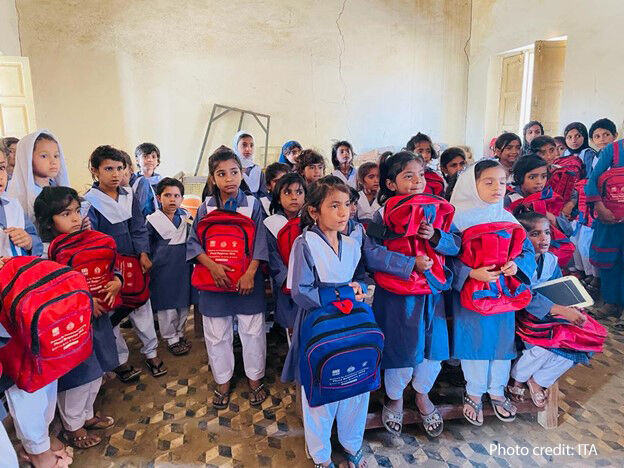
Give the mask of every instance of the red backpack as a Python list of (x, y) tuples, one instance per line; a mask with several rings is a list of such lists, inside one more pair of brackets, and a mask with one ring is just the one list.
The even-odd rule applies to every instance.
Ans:
[(20, 389), (30, 392), (34, 392), (64, 375), (89, 357), (92, 352), (92, 335), (91, 322), (93, 303), (85, 277), (69, 267), (35, 257), (22, 256), (9, 259), (0, 270), (0, 300), (1, 306), (0, 321), (11, 337), (8, 343), (0, 349), (0, 360), (5, 371)]
[(578, 193), (578, 206), (577, 206), (579, 213), (578, 218), (578, 222), (587, 226), (591, 227), (594, 219), (593, 215), (593, 211), (588, 203), (587, 198), (585, 191), (588, 179), (583, 179), (576, 183), (576, 189)]
[(576, 155), (568, 155), (556, 159), (555, 164), (560, 166), (552, 171), (549, 178), (548, 185), (556, 193), (562, 198), (564, 204), (570, 201), (573, 191), (577, 182), (583, 178), (584, 174), (584, 165), (582, 160)]
[(598, 186), (602, 199), (603, 203), (614, 215), (616, 219), (620, 220), (624, 219), (624, 167), (618, 167), (620, 155), (620, 141), (613, 142), (613, 160), (612, 167), (606, 171), (599, 177)]
[(603, 346), (607, 336), (607, 330), (591, 316), (585, 314), (586, 320), (582, 327), (577, 326), (563, 319), (547, 316), (543, 321), (524, 311), (516, 315), (516, 334), (524, 341), (530, 344), (547, 348), (565, 349), (586, 352), (602, 352)]
[[(108, 283), (114, 279), (114, 272), (116, 257), (116, 244), (113, 238), (103, 233), (93, 230), (83, 230), (72, 233), (59, 235), (51, 242), (48, 251), (48, 256), (50, 260), (69, 266), (81, 273), (86, 277), (90, 292), (94, 298), (104, 301), (106, 294), (103, 289)], [(110, 309), (114, 309), (122, 305), (121, 296), (118, 294), (113, 305)]]
[(116, 269), (120, 271), (123, 278), (123, 283), (120, 294), (121, 296), (122, 307), (131, 309), (135, 309), (143, 305), (149, 300), (150, 296), (149, 282), (150, 278), (149, 273), (143, 273), (140, 262), (138, 257), (134, 256), (124, 255), (118, 253), (116, 256)]
[(441, 176), (431, 169), (425, 169), (425, 176), (426, 185), (423, 193), (431, 194), (442, 197), (444, 194), (445, 185), (444, 187), (444, 180)]
[[(562, 199), (551, 187), (547, 187), (542, 192), (538, 192), (512, 202), (507, 209), (513, 214), (518, 207), (523, 206), (532, 211), (545, 215), (551, 213), (556, 216), (560, 213), (563, 206)], [(572, 258), (575, 250), (574, 244), (570, 240), (555, 224), (551, 223), (551, 244), (549, 251), (558, 257), (558, 263), (562, 268), (566, 267)]]
[(421, 273), (413, 271), (408, 279), (402, 279), (390, 274), (381, 272), (374, 272), (374, 278), (376, 284), (393, 293), (401, 295), (413, 295), (437, 293), (450, 288), (452, 277), (450, 270), (445, 266), (445, 257), (434, 249), (430, 242), (417, 236), (418, 229), (423, 221), (442, 231), (448, 232), (451, 226), (454, 213), (454, 207), (444, 199), (430, 194), (414, 194), (408, 195), (391, 197), (386, 203), (384, 208), (383, 223), (389, 232), (383, 236), (383, 244), (389, 250), (413, 257), (422, 255), (426, 255), (434, 261), (431, 269)]
[[(472, 269), (493, 265), (498, 269), (521, 254), (526, 235), (525, 231), (520, 224), (508, 222), (495, 222), (472, 226), (464, 231), (462, 237), (462, 249), (459, 259)], [(460, 294), (461, 305), (483, 315), (489, 315), (521, 309), (528, 305), (532, 297), (529, 287), (513, 276), (505, 276), (501, 274), (495, 282), (487, 283), (469, 277), (465, 282)]]
[(235, 292), (237, 282), (246, 271), (252, 260), (254, 239), (256, 227), (254, 221), (249, 217), (234, 211), (215, 209), (204, 216), (198, 223), (196, 228), (198, 237), (207, 256), (217, 263), (223, 264), (235, 270), (227, 273), (231, 283), (231, 287), (227, 289), (217, 287), (207, 267), (200, 264), (195, 265), (191, 279), (191, 284), (199, 290), (220, 292), (225, 291)]
[[(295, 217), (287, 222), (279, 231), (277, 237), (277, 248), (284, 264), (288, 267), (291, 249), (295, 240), (301, 233), (300, 223), (301, 221), (300, 217)], [(282, 291), (286, 294), (291, 294), (285, 283), (282, 287)]]

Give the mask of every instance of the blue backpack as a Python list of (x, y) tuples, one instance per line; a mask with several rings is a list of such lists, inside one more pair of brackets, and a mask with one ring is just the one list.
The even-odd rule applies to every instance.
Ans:
[(322, 307), (309, 312), (303, 321), (301, 329), (300, 377), (310, 406), (314, 407), (342, 400), (378, 389), (380, 385), (380, 373), (379, 369), (384, 343), (384, 335), (375, 321), (373, 312), (367, 304), (355, 300), (353, 290), (349, 285), (336, 288), (323, 288), (319, 291)]

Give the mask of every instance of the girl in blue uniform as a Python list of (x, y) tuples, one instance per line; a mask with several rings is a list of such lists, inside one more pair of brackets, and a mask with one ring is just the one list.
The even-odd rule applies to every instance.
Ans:
[(219, 149), (209, 157), (209, 185), (211, 193), (200, 207), (187, 243), (187, 260), (194, 260), (207, 268), (218, 287), (230, 287), (230, 280), (226, 273), (228, 267), (214, 262), (205, 252), (197, 235), (197, 225), (202, 218), (215, 209), (235, 211), (252, 219), (255, 224), (255, 235), (253, 247), (253, 259), (236, 286), (238, 292), (221, 292), (199, 291), (199, 310), (203, 317), (203, 328), (210, 365), (217, 387), (214, 391), (213, 406), (218, 409), (224, 409), (229, 405), (230, 383), (234, 370), (233, 335), (233, 318), (238, 320), (238, 332), (242, 343), (245, 372), (249, 381), (251, 406), (259, 406), (269, 395), (262, 382), (265, 373), (266, 355), (265, 312), (265, 292), (262, 271), (258, 268), (260, 263), (269, 259), (262, 209), (258, 200), (245, 194), (241, 188), (243, 181), (244, 167), (241, 162), (245, 157), (241, 158), (229, 149)]
[[(120, 151), (110, 146), (100, 146), (91, 154), (89, 162), (92, 174), (96, 181), (84, 197), (89, 203), (88, 215), (93, 229), (109, 235), (115, 240), (118, 254), (138, 257), (143, 273), (148, 272), (152, 265), (149, 255), (149, 240), (144, 217), (138, 202), (131, 190), (120, 187), (120, 183), (126, 168), (126, 163)], [(163, 362), (157, 356), (158, 339), (156, 334), (150, 300), (132, 311), (129, 317), (136, 332), (143, 345), (140, 352), (145, 356), (146, 364), (154, 377), (164, 375), (167, 371)], [(120, 365), (115, 371), (123, 383), (137, 378), (140, 372), (128, 364), (129, 351), (118, 325), (114, 329)]]
[(284, 143), (281, 150), (280, 155), (278, 162), (280, 163), (287, 164), (290, 168), (293, 172), (297, 164), (299, 155), (303, 149), (300, 143), (293, 140), (291, 140)]
[[(121, 275), (118, 271), (115, 278), (103, 287), (107, 293), (104, 303), (94, 299), (94, 308), (92, 324), (94, 349), (90, 357), (68, 373), (58, 379), (58, 407), (64, 429), (63, 435), (66, 441), (75, 448), (86, 449), (99, 444), (103, 438), (88, 431), (94, 429), (106, 429), (114, 424), (113, 418), (95, 415), (93, 405), (101, 385), (104, 373), (114, 370), (119, 364), (118, 357), (115, 351), (115, 339), (109, 313), (116, 297), (122, 286)], [(34, 208), (37, 223), (43, 240), (47, 243), (62, 234), (81, 231), (82, 221), (80, 201), (76, 190), (66, 187), (46, 187), (36, 199)]]
[[(385, 335), (385, 347), (381, 365), (384, 370), (385, 398), (382, 419), (387, 430), (396, 435), (401, 433), (403, 416), (403, 392), (410, 383), (416, 391), (416, 405), (423, 418), (424, 430), (432, 437), (439, 436), (443, 429), (443, 421), (438, 411), (429, 398), (428, 394), (434, 384), (441, 367), (441, 361), (449, 358), (448, 332), (442, 294), (416, 295), (400, 295), (392, 293), (377, 285), (373, 302), (373, 308), (377, 322)], [(405, 151), (383, 157), (380, 161), (380, 189), (378, 200), (382, 206), (391, 196), (423, 193), (425, 186), (425, 161), (418, 155)], [(459, 237), (435, 229), (430, 225), (423, 224), (419, 235), (430, 242), (438, 252), (444, 255), (456, 255), (459, 250)], [(432, 260), (423, 256), (412, 258), (413, 269), (423, 272), (431, 267)], [(383, 207), (374, 215), (373, 223), (383, 224)]]
[(239, 131), (234, 137), (232, 147), (242, 166), (243, 170), (243, 178), (247, 185), (251, 194), (258, 198), (268, 195), (266, 184), (265, 176), (260, 166), (254, 162), (255, 143), (254, 138), (249, 132), (243, 131)]
[(263, 220), (267, 230), (267, 239), (270, 271), (273, 282), (273, 290), (276, 297), (275, 319), (278, 324), (291, 332), (294, 325), (296, 314), (296, 306), (290, 294), (286, 294), (282, 289), (286, 282), (288, 271), (288, 265), (284, 261), (278, 251), (277, 242), (278, 232), (292, 219), (298, 217), (305, 201), (307, 190), (306, 185), (301, 175), (294, 173), (289, 173), (280, 178), (273, 191), (273, 198), (270, 208), (271, 215)]
[(273, 197), (273, 191), (279, 179), (290, 172), (290, 166), (279, 162), (277, 163), (273, 163), (267, 166), (264, 172), (268, 194), (259, 198), (262, 205), (265, 216), (271, 216), (270, 207)]
[(192, 344), (184, 338), (184, 329), (190, 305), (191, 295), (190, 284), (192, 265), (186, 261), (186, 244), (190, 223), (188, 213), (180, 207), (184, 196), (184, 185), (178, 180), (166, 177), (159, 182), (156, 188), (156, 192), (161, 208), (147, 216), (147, 229), (149, 234), (152, 263), (150, 274), (150, 297), (152, 308), (157, 314), (160, 333), (163, 339), (167, 341), (169, 351), (174, 355), (179, 356), (189, 352)]
[(354, 157), (352, 145), (347, 141), (338, 141), (332, 146), (331, 159), (334, 170), (332, 174), (340, 179), (352, 188), (357, 188), (357, 172), (353, 164), (353, 159)]
[(379, 189), (379, 167), (377, 163), (373, 162), (366, 162), (358, 167), (358, 183), (360, 188), (359, 197), (357, 204), (357, 220), (367, 225), (371, 221), (374, 214), (380, 207), (377, 201), (377, 196)]
[[(487, 282), (495, 281), (501, 273), (507, 276), (515, 276), (528, 285), (535, 269), (535, 261), (533, 247), (527, 238), (519, 256), (503, 265), (501, 271), (493, 271), (492, 266), (472, 269), (455, 257), (451, 258), (450, 265), (454, 274), (452, 299), (453, 321), (451, 342), (453, 358), (460, 359), (463, 372), (467, 383), (464, 398), (463, 414), (470, 423), (479, 426), (483, 424), (482, 397), (485, 392), (489, 394), (495, 414), (503, 421), (514, 421), (516, 409), (504, 395), (504, 390), (509, 378), (511, 361), (516, 355), (514, 342), (515, 332), (515, 312), (511, 311), (492, 315), (483, 315), (460, 304), (460, 293), (468, 277)], [(476, 225), (498, 222), (518, 222), (504, 207), (503, 200), (506, 189), (507, 175), (504, 168), (496, 160), (483, 160), (470, 166), (459, 176), (450, 201), (455, 206), (454, 225), (461, 232)]]

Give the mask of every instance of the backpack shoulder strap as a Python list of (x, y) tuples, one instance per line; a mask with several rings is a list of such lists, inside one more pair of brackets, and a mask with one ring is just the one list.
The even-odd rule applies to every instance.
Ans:
[(619, 166), (620, 148), (620, 141), (617, 141), (613, 142), (613, 160), (612, 167), (617, 167)]

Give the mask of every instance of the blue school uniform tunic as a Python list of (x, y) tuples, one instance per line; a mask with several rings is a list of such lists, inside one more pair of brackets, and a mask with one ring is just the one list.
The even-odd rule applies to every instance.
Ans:
[[(154, 222), (148, 218), (146, 226), (149, 234), (152, 265), (150, 272), (150, 297), (153, 310), (185, 308), (189, 307), (191, 298), (191, 282), (192, 264), (186, 261), (186, 233), (179, 233), (185, 238), (182, 242), (176, 243), (180, 240), (170, 239), (164, 239), (154, 226)], [(185, 228), (180, 228), (181, 223), (188, 227), (186, 231), (190, 231), (190, 226), (187, 222), (187, 213), (182, 209), (177, 209), (172, 222), (168, 218), (164, 221), (172, 224), (177, 230)]]
[[(560, 214), (556, 218), (557, 226), (565, 236), (569, 237), (574, 233), (574, 229), (569, 220), (565, 216)], [(518, 199), (517, 196), (525, 199), (526, 196), (520, 187), (514, 185), (512, 194), (507, 193), (504, 198), (504, 207), (507, 209), (514, 201)]]
[(150, 185), (148, 178), (136, 174), (132, 174), (129, 180), (130, 187), (132, 188), (135, 197), (136, 197), (142, 212), (145, 217), (155, 212), (158, 207), (158, 203), (153, 189)]
[[(223, 292), (199, 291), (199, 310), (202, 315), (209, 317), (225, 317), (239, 315), (251, 315), (262, 313), (266, 311), (264, 280), (261, 267), (255, 273), (253, 291), (248, 295), (241, 295), (236, 292)], [(269, 257), (267, 247), (266, 229), (262, 221), (262, 209), (258, 201), (254, 199), (251, 217), (255, 224), (256, 231), (254, 241), (253, 260), (268, 261)], [(197, 223), (207, 214), (207, 206), (214, 207), (219, 207), (219, 201), (217, 197), (209, 196), (199, 209), (187, 242), (187, 250), (186, 257), (189, 261), (194, 259), (200, 254), (205, 252), (197, 236)], [(228, 200), (225, 206), (248, 207), (249, 199), (240, 189), (237, 196)]]
[(132, 175), (134, 176), (145, 179), (149, 184), (152, 188), (154, 190), (155, 190), (158, 183), (162, 180), (162, 176), (154, 171), (153, 176), (147, 177), (144, 175), (139, 171), (137, 173)]
[(7, 225), (7, 215), (5, 210), (9, 203), (14, 203), (18, 205), (23, 214), (23, 229), (32, 237), (32, 245), (31, 249), (27, 254), (35, 256), (41, 256), (43, 252), (43, 245), (35, 227), (29, 217), (19, 205), (19, 202), (2, 194), (0, 197), (0, 228), (4, 229), (10, 227), (21, 227), (13, 225), (11, 226)]
[[(384, 352), (381, 364), (382, 369), (414, 367), (426, 358), (430, 360), (444, 360), (449, 358), (449, 348), (448, 329), (443, 294), (413, 295), (399, 295), (388, 291), (378, 285), (375, 290), (373, 309), (377, 321), (385, 336)], [(441, 255), (455, 256), (459, 251), (460, 239), (457, 235), (440, 231), (440, 239), (435, 248)], [(373, 223), (383, 224), (381, 209), (373, 217)], [(415, 259), (410, 257), (412, 261), (412, 270)]]
[(251, 192), (256, 198), (267, 197), (269, 193), (266, 186), (266, 181), (264, 173), (258, 164), (252, 164), (254, 165), (244, 168), (243, 169), (243, 175), (244, 179), (248, 186)]
[[(451, 295), (453, 316), (453, 320), (451, 340), (451, 354), (453, 358), (469, 360), (509, 360), (515, 358), (516, 354), (514, 336), (515, 338), (515, 312), (511, 311), (492, 315), (483, 315), (475, 311), (462, 307), (460, 300), (460, 293), (472, 269), (456, 257), (449, 259), (449, 265), (454, 275)], [(523, 245), (522, 253), (514, 259), (518, 269), (516, 277), (526, 284), (529, 284), (536, 267), (534, 250), (530, 242), (527, 238)]]

